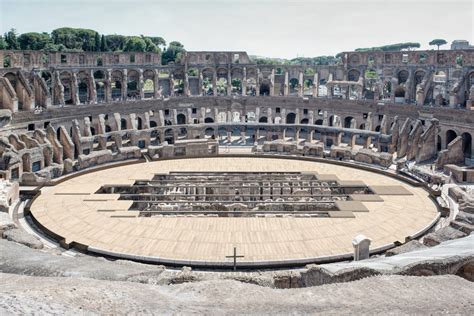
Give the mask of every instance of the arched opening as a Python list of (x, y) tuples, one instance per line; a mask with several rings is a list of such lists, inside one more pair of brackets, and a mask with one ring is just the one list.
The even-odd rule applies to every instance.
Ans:
[(97, 99), (98, 103), (99, 102), (105, 101), (106, 96), (105, 89), (105, 74), (103, 71), (99, 70), (93, 73), (95, 84)]
[(78, 89), (79, 99), (80, 103), (88, 103), (89, 101), (89, 93), (90, 95), (89, 86), (89, 76), (87, 73), (83, 72), (79, 72), (77, 76), (78, 80)]
[(3, 67), (6, 68), (10, 68), (11, 66), (11, 57), (9, 55), (5, 55), (7, 56), (4, 56), (3, 61)]
[(289, 93), (290, 95), (294, 95), (298, 93), (298, 86), (299, 82), (298, 79), (294, 78), (291, 78), (289, 82)]
[(96, 131), (94, 127), (90, 127), (91, 134), (92, 136), (96, 135)]
[(153, 98), (154, 96), (154, 89), (155, 91), (154, 83), (155, 75), (153, 71), (151, 70), (146, 70), (143, 75), (144, 81), (144, 88), (143, 86), (144, 93), (144, 97), (147, 98)]
[(356, 82), (358, 81), (360, 76), (360, 72), (357, 70), (353, 69), (348, 72), (348, 81), (352, 81)]
[(319, 119), (315, 121), (315, 125), (323, 125), (323, 120), (321, 119)]
[(402, 87), (398, 87), (395, 91), (395, 97), (398, 98), (404, 98), (405, 96), (405, 89)]
[(311, 79), (306, 79), (305, 81), (304, 79), (303, 90), (304, 95), (308, 95), (308, 96), (312, 95), (313, 80)]
[(265, 116), (263, 116), (259, 118), (259, 123), (268, 123), (268, 118)]
[[(71, 88), (72, 90), (72, 84), (71, 75), (67, 72), (62, 72), (60, 75), (60, 79), (62, 86), (63, 84), (64, 92), (64, 100), (65, 104), (73, 104), (72, 95)], [(58, 102), (58, 100), (55, 101)]]
[(364, 123), (360, 124), (359, 129), (361, 130), (365, 130), (366, 129), (366, 125), (367, 124)]
[(398, 80), (398, 84), (402, 84), (406, 82), (408, 79), (409, 75), (408, 71), (404, 70), (403, 70), (399, 71), (399, 72), (397, 76)]
[(259, 90), (260, 96), (269, 96), (270, 94), (270, 87), (269, 83), (268, 83), (265, 82), (260, 84), (260, 92)]
[(143, 129), (143, 125), (142, 120), (140, 117), (137, 117), (137, 128), (138, 130), (142, 130)]
[(86, 103), (88, 100), (88, 86), (86, 82), (82, 81), (78, 84), (78, 88), (79, 100), (81, 103)]
[(120, 100), (122, 97), (122, 74), (121, 72), (116, 70), (112, 72), (111, 77), (111, 89), (112, 99), (115, 100)]
[(329, 126), (333, 126), (334, 122), (334, 115), (331, 115), (329, 118)]
[(375, 130), (376, 132), (380, 132), (381, 128), (381, 126), (379, 125), (377, 126), (376, 126)]
[(353, 119), (353, 117), (351, 116), (349, 116), (345, 118), (344, 121), (344, 128), (351, 128), (351, 123)]
[(204, 121), (204, 123), (214, 123), (214, 119), (210, 117), (206, 117)]
[(137, 71), (133, 70), (128, 73), (127, 90), (127, 97), (130, 98), (134, 99), (140, 97), (139, 86), (139, 74)]
[(164, 141), (168, 142), (168, 144), (174, 144), (174, 134), (172, 129), (167, 129), (166, 131), (165, 129)]
[(108, 125), (106, 125), (105, 128), (105, 132), (108, 133), (112, 131), (111, 127)]
[(103, 61), (102, 57), (97, 57), (96, 61), (96, 65), (100, 67), (104, 66), (103, 65)]
[(157, 122), (152, 120), (151, 122), (150, 120), (150, 128), (156, 128), (157, 126)]
[(286, 124), (295, 124), (296, 116), (296, 114), (291, 112), (287, 114), (286, 119)]
[(437, 150), (438, 152), (442, 150), (442, 140), (440, 135), (437, 135)]
[(48, 88), (49, 93), (52, 94), (52, 77), (51, 73), (46, 71), (42, 71), (41, 74), (41, 76), (45, 83)]
[(123, 118), (121, 118), (121, 130), (126, 130), (127, 128), (127, 120)]
[(303, 118), (300, 122), (300, 124), (309, 124), (309, 119), (305, 118)]
[(250, 78), (248, 79), (247, 80), (247, 87), (246, 92), (247, 96), (255, 96), (256, 94), (256, 80), (254, 78)]
[(238, 78), (233, 78), (231, 82), (232, 90), (232, 94), (235, 95), (241, 95), (242, 93), (242, 80)]
[(450, 143), (457, 137), (457, 133), (456, 132), (452, 130), (448, 130), (446, 133), (446, 148), (448, 148), (449, 143)]
[(472, 150), (472, 137), (470, 133), (465, 132), (465, 133), (462, 134), (462, 139), (463, 143), (462, 145), (464, 156), (464, 157), (469, 159), (471, 158)]
[(391, 94), (392, 90), (392, 86), (391, 81), (387, 81), (384, 83), (382, 97), (384, 99), (390, 99)]
[(217, 91), (217, 95), (220, 96), (226, 96), (227, 94), (227, 79), (223, 78), (219, 78), (217, 82), (216, 81)]
[(209, 138), (215, 139), (215, 134), (214, 136), (215, 131), (214, 128), (208, 127), (210, 128), (206, 128), (205, 131), (205, 136)]
[(178, 125), (182, 125), (186, 124), (186, 116), (184, 114), (180, 113), (177, 116), (177, 123)]

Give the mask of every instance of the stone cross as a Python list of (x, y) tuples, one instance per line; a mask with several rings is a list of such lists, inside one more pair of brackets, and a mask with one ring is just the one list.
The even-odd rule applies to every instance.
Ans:
[(237, 263), (237, 258), (244, 258), (244, 256), (242, 255), (237, 255), (237, 251), (235, 246), (233, 249), (233, 255), (229, 256), (226, 256), (226, 258), (233, 258), (233, 270), (236, 271)]

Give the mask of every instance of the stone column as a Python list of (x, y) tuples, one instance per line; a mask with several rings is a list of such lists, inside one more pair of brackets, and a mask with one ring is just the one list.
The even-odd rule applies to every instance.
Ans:
[(214, 69), (212, 81), (213, 92), (213, 96), (217, 96), (217, 74), (215, 70)]
[(154, 71), (154, 78), (153, 83), (154, 81), (154, 86), (153, 97), (155, 98), (159, 98), (161, 96), (159, 90), (159, 71), (160, 70), (156, 69)]
[(289, 75), (288, 71), (285, 71), (284, 88), (283, 92), (284, 96), (288, 96), (289, 92)]
[(319, 74), (316, 72), (314, 75), (313, 82), (312, 91), (312, 95), (315, 99), (316, 98), (319, 96)]
[[(72, 103), (75, 105), (81, 104), (80, 103), (78, 92), (78, 87), (77, 74), (76, 72), (72, 72), (71, 77), (71, 95)], [(64, 101), (64, 95), (63, 97), (63, 103)]]
[(298, 86), (298, 95), (299, 97), (303, 97), (304, 95), (304, 79), (303, 72), (301, 72), (299, 73)]
[(268, 123), (272, 123), (274, 122), (272, 116), (272, 110), (273, 109), (269, 108), (267, 110), (267, 121)]
[(189, 78), (188, 73), (185, 73), (184, 78), (184, 95), (187, 97), (189, 97), (190, 93), (189, 88)]
[(245, 96), (247, 92), (247, 76), (246, 67), (243, 68), (243, 72), (242, 89), (242, 95)]
[(122, 85), (122, 100), (126, 100), (127, 99), (128, 89), (128, 74), (127, 69), (125, 69), (123, 70)]
[(170, 74), (169, 77), (169, 85), (170, 89), (169, 94), (170, 96), (174, 96), (174, 78), (173, 74)]
[(272, 69), (270, 80), (270, 91), (269, 95), (272, 96), (276, 95), (275, 94), (274, 91), (275, 73), (275, 69)]
[(111, 102), (112, 100), (112, 69), (107, 69), (106, 73), (105, 88), (105, 98), (106, 102)]
[(139, 93), (140, 99), (144, 99), (144, 84), (143, 69), (139, 69)]
[(232, 80), (230, 68), (229, 68), (227, 72), (227, 94), (229, 97), (232, 93), (232, 82), (231, 82)]

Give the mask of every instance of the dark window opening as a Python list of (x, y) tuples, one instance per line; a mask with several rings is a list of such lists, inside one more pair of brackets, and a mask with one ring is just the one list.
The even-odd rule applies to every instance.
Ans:
[(28, 129), (27, 127), (28, 131), (34, 131), (35, 129), (35, 124), (31, 123), (33, 124), (28, 124)]

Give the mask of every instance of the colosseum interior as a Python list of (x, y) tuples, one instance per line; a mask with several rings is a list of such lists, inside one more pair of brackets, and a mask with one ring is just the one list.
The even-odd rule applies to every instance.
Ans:
[[(160, 53), (80, 53), (0, 50), (0, 127), (1, 229), (4, 237), (44, 251), (53, 251), (60, 261), (74, 257), (92, 268), (97, 257), (108, 258), (101, 268), (125, 273), (149, 273), (160, 264), (162, 282), (179, 283), (209, 278), (205, 271), (218, 271), (211, 277), (233, 279), (280, 288), (301, 287), (356, 280), (377, 274), (412, 275), (456, 274), (474, 282), (474, 188), (474, 50), (447, 50), (380, 52), (344, 52), (339, 64), (324, 66), (267, 65), (254, 63), (245, 52), (187, 52), (181, 62), (162, 66)], [(26, 248), (15, 258), (27, 268), (31, 249)], [(116, 263), (123, 259), (140, 262), (133, 266)], [(11, 246), (2, 245), (5, 256)], [(115, 275), (106, 278), (122, 280)], [(53, 264), (51, 269), (64, 269)]]

